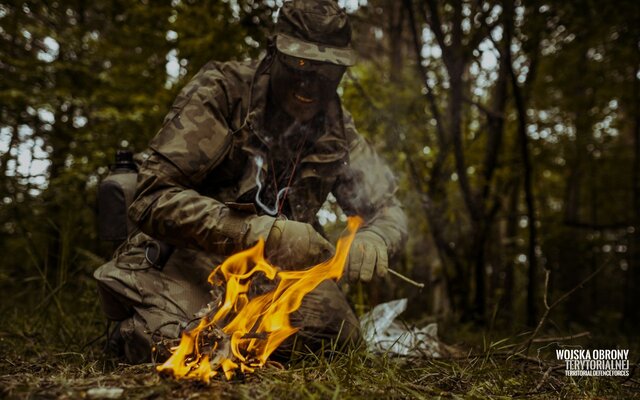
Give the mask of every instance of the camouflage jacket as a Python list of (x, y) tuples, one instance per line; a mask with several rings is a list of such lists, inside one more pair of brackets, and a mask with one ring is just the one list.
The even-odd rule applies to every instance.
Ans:
[[(162, 127), (150, 144), (150, 155), (140, 168), (136, 197), (129, 210), (129, 215), (146, 234), (179, 247), (203, 250), (219, 254), (228, 254), (241, 248), (246, 230), (246, 219), (263, 213), (254, 201), (257, 188), (256, 177), (259, 166), (256, 156), (269, 161), (269, 140), (262, 128), (269, 82), (269, 57), (260, 61), (209, 63), (183, 88), (165, 119)], [(347, 215), (361, 215), (365, 220), (364, 230), (374, 231), (384, 239), (391, 255), (398, 251), (406, 237), (406, 218), (395, 196), (397, 185), (390, 170), (370, 145), (357, 132), (350, 114), (343, 109), (337, 94), (322, 117), (322, 124), (310, 146), (305, 147), (289, 186), (283, 212), (288, 218), (319, 226), (316, 215), (329, 194), (333, 192), (338, 204)], [(263, 162), (261, 177), (271, 176), (270, 163)]]

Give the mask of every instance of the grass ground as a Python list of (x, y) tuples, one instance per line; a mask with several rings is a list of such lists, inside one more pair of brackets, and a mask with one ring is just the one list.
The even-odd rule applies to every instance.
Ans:
[[(640, 398), (640, 375), (632, 364), (632, 376), (628, 378), (576, 378), (564, 376), (563, 365), (556, 360), (549, 343), (532, 348), (528, 357), (509, 355), (510, 345), (522, 340), (516, 337), (505, 340), (489, 339), (477, 328), (466, 330), (456, 327), (458, 335), (450, 335), (446, 342), (456, 344), (457, 356), (444, 359), (412, 359), (370, 354), (360, 349), (332, 356), (298, 355), (286, 365), (271, 364), (253, 374), (239, 377), (229, 382), (219, 377), (207, 386), (194, 382), (178, 381), (158, 375), (151, 364), (134, 366), (107, 359), (102, 351), (102, 342), (94, 340), (104, 328), (93, 282), (87, 277), (77, 290), (55, 291), (49, 296), (35, 296), (33, 289), (23, 286), (21, 294), (7, 291), (0, 312), (0, 398), (17, 399), (56, 399), (105, 398), (109, 395), (124, 399), (205, 399), (228, 398), (255, 399), (430, 399), (434, 398), (507, 399), (511, 398), (570, 399), (615, 399)], [(624, 348), (638, 346), (637, 339), (618, 339), (608, 336), (601, 343), (592, 338), (582, 338), (569, 344), (580, 344), (586, 348), (605, 348), (601, 344), (617, 343)], [(638, 363), (638, 352), (631, 348), (631, 363)], [(9, 287), (14, 291), (22, 286), (16, 284)]]
[(445, 359), (409, 359), (370, 354), (360, 350), (328, 357), (309, 354), (299, 356), (288, 365), (271, 364), (253, 374), (238, 377), (231, 381), (215, 378), (209, 386), (194, 382), (178, 381), (158, 375), (151, 364), (131, 366), (105, 359), (97, 344), (83, 351), (55, 351), (23, 345), (33, 339), (4, 332), (0, 340), (0, 397), (12, 399), (49, 399), (104, 398), (109, 395), (124, 399), (157, 399), (172, 398), (195, 399), (237, 398), (246, 399), (347, 399), (354, 398), (377, 399), (417, 399), (448, 398), (493, 399), (526, 398), (556, 399), (560, 398), (581, 399), (640, 398), (640, 381), (637, 376), (629, 378), (577, 378), (565, 377), (560, 364), (556, 361), (516, 356), (492, 350)]

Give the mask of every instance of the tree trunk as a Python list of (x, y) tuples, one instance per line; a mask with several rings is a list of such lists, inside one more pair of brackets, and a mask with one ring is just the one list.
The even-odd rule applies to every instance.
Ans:
[[(520, 179), (516, 175), (514, 184), (509, 196), (507, 211), (506, 233), (505, 244), (504, 244), (506, 259), (504, 270), (505, 275), (503, 285), (505, 291), (500, 304), (505, 313), (503, 313), (505, 321), (513, 321), (514, 315), (514, 295), (515, 275), (517, 248), (519, 209), (520, 185)], [(516, 153), (520, 152), (519, 145), (519, 138), (516, 141)]]
[(523, 169), (525, 201), (527, 210), (528, 224), (528, 262), (529, 266), (528, 271), (527, 298), (527, 325), (534, 326), (537, 322), (537, 302), (538, 286), (536, 249), (537, 237), (536, 216), (532, 183), (532, 166), (529, 153), (528, 138), (526, 131), (527, 122), (525, 100), (522, 95), (522, 91), (518, 84), (515, 72), (511, 66), (511, 79), (518, 119), (518, 136)]
[[(633, 164), (632, 183), (633, 193), (632, 197), (633, 203), (633, 231), (630, 236), (630, 243), (628, 257), (629, 264), (628, 269), (629, 278), (626, 279), (624, 317), (622, 323), (631, 332), (635, 331), (640, 323), (640, 309), (638, 305), (640, 301), (640, 293), (638, 290), (640, 283), (640, 82), (636, 79), (632, 78), (634, 82), (633, 89), (633, 103), (631, 109), (633, 113), (634, 120), (633, 129)], [(637, 74), (639, 71), (633, 71)]]
[(389, 23), (388, 46), (389, 52), (390, 78), (391, 82), (398, 83), (401, 81), (402, 77), (404, 55), (403, 52), (402, 40), (405, 15), (405, 8), (401, 2), (393, 0), (389, 0), (388, 3), (389, 17)]

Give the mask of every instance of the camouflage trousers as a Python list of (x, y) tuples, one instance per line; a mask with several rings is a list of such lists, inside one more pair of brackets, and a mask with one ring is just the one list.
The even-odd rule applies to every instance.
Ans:
[[(100, 267), (93, 275), (97, 280), (103, 310), (109, 320), (119, 322), (116, 334), (122, 337), (125, 358), (132, 363), (148, 362), (153, 358), (158, 362), (168, 356), (168, 351), (162, 345), (178, 339), (182, 331), (191, 327), (208, 305), (213, 304), (222, 293), (216, 293), (206, 280), (213, 268), (223, 261), (223, 257), (194, 250), (176, 249), (161, 270), (152, 267), (144, 257), (144, 244), (153, 239), (143, 234), (137, 234), (126, 243), (113, 260)], [(315, 350), (325, 341), (336, 340), (339, 346), (360, 341), (359, 323), (344, 294), (335, 282), (326, 280), (305, 297), (300, 308), (290, 316), (292, 325), (300, 328), (296, 335), (286, 340), (276, 352), (283, 357), (293, 349), (293, 344)]]

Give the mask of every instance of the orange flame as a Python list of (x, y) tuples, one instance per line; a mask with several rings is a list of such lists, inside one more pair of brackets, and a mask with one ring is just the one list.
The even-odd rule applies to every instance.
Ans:
[[(212, 317), (203, 317), (196, 328), (183, 332), (179, 346), (172, 349), (172, 356), (162, 365), (157, 370), (179, 378), (199, 380), (207, 383), (221, 368), (227, 379), (231, 379), (238, 369), (242, 372), (253, 372), (255, 368), (263, 366), (271, 354), (286, 338), (295, 333), (298, 329), (290, 325), (289, 315), (300, 307), (304, 296), (326, 279), (339, 279), (342, 275), (349, 250), (356, 232), (363, 221), (360, 217), (349, 217), (347, 225), (348, 234), (338, 240), (335, 254), (332, 258), (309, 269), (297, 271), (285, 271), (271, 265), (264, 257), (264, 242), (262, 238), (254, 247), (231, 256), (213, 271), (209, 277), (209, 284), (221, 284), (219, 276), (223, 276), (226, 283), (225, 299)], [(250, 300), (247, 294), (251, 285), (251, 279), (257, 272), (263, 272), (270, 281), (279, 278), (278, 286), (273, 290)], [(220, 330), (219, 340), (207, 344), (212, 346), (205, 355), (200, 347), (204, 343), (200, 336), (205, 332), (215, 331), (220, 323), (231, 318), (230, 322)], [(209, 358), (215, 353), (214, 359)]]

